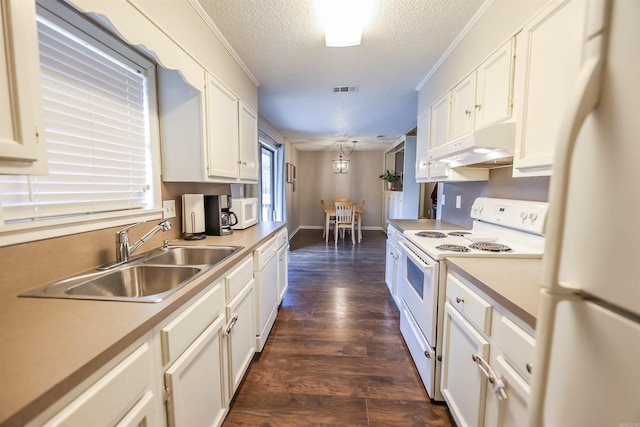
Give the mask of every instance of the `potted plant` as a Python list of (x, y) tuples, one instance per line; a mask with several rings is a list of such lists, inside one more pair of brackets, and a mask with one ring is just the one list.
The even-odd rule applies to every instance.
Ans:
[(387, 184), (387, 189), (392, 191), (396, 188), (392, 185), (400, 179), (400, 175), (397, 174), (393, 171), (387, 169), (384, 173), (379, 176), (379, 178), (384, 180)]

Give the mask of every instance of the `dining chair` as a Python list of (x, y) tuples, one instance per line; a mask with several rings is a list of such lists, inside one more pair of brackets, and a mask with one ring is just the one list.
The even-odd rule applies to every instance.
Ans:
[(349, 202), (349, 198), (333, 198), (332, 200), (334, 204), (337, 202)]
[(334, 234), (334, 241), (337, 245), (339, 229), (342, 229), (343, 233), (343, 240), (345, 237), (345, 230), (350, 229), (352, 241), (352, 244), (355, 244), (355, 226), (356, 222), (355, 215), (355, 202), (335, 202), (336, 214)]
[(359, 210), (360, 212), (356, 215), (356, 219), (358, 228), (358, 241), (359, 243), (362, 239), (362, 218), (364, 211), (365, 200), (361, 198), (360, 203)]
[[(328, 233), (328, 230), (331, 230), (333, 224), (335, 224), (335, 214), (329, 214), (329, 219), (327, 223), (327, 207), (325, 203), (324, 199), (321, 199), (322, 213), (323, 211), (322, 219), (323, 217), (322, 230), (323, 230), (322, 237), (324, 238), (326, 237), (325, 233)], [(328, 228), (327, 226), (328, 223)]]

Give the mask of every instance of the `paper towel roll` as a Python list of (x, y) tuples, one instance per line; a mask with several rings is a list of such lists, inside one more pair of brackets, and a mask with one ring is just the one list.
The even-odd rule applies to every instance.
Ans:
[(201, 233), (205, 233), (204, 202), (204, 194), (183, 194), (182, 197), (182, 229), (183, 233), (192, 234)]

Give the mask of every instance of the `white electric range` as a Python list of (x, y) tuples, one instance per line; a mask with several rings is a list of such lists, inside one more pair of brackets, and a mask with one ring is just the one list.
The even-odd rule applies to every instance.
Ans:
[(480, 197), (475, 200), (470, 214), (474, 224), (470, 230), (406, 230), (398, 242), (400, 255), (398, 265), (398, 294), (400, 302), (401, 331), (428, 394), (433, 400), (444, 400), (440, 391), (440, 367), (442, 340), (443, 311), (445, 294), (446, 270), (441, 264), (446, 257), (490, 257), (541, 258), (544, 250), (544, 227), (548, 206), (546, 202), (527, 201)]

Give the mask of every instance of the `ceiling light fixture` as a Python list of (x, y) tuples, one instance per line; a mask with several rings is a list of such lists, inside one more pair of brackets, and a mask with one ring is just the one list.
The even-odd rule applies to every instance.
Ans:
[(349, 153), (349, 154), (344, 153), (343, 144), (340, 140), (339, 155), (339, 159), (337, 159), (332, 161), (333, 167), (333, 174), (348, 174), (349, 168), (350, 160), (343, 159), (343, 156), (348, 157), (352, 154), (355, 148), (356, 141), (353, 141), (353, 145)]
[(364, 25), (370, 18), (373, 4), (373, 0), (316, 0), (316, 7), (318, 11), (322, 25), (325, 31), (325, 42), (327, 47), (341, 47), (356, 46), (361, 44), (361, 38)]

